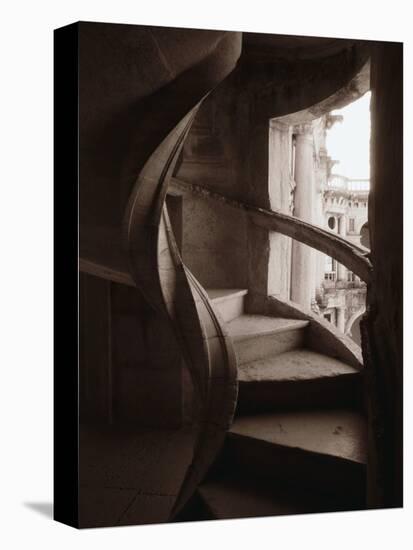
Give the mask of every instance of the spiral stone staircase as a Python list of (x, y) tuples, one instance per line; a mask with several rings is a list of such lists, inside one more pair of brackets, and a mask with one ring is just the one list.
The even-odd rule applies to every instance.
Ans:
[[(195, 437), (192, 457), (171, 508), (151, 521), (227, 518), (355, 509), (365, 507), (366, 435), (363, 400), (363, 370), (360, 350), (325, 322), (294, 304), (281, 302), (268, 295), (259, 306), (250, 306), (247, 289), (204, 289), (182, 260), (164, 202), (172, 174), (191, 124), (203, 99), (234, 69), (242, 47), (239, 33), (203, 33), (201, 42), (194, 41), (193, 31), (187, 31), (187, 45), (198, 44), (199, 48), (188, 49), (159, 28), (137, 36), (147, 47), (148, 58), (139, 69), (149, 71), (147, 89), (139, 82), (140, 74), (122, 62), (117, 70), (118, 82), (103, 78), (100, 84), (106, 87), (105, 105), (92, 105), (81, 130), (81, 144), (88, 153), (88, 160), (81, 168), (80, 257), (80, 269), (87, 274), (138, 290), (159, 318), (168, 322), (191, 376), (197, 408), (194, 415)], [(287, 216), (243, 205), (263, 225), (328, 253), (367, 280), (371, 268), (364, 251), (323, 230)], [(107, 28), (97, 25), (88, 39), (101, 40), (111, 51), (113, 63), (133, 41), (133, 30), (120, 30), (115, 41), (105, 41)], [(99, 67), (90, 74), (85, 70), (81, 83), (86, 94), (83, 104), (86, 113), (91, 89), (99, 86)], [(98, 111), (120, 114), (115, 125), (100, 126)], [(103, 193), (105, 201), (92, 207), (94, 196)], [(159, 61), (159, 67), (150, 67), (150, 54)], [(131, 94), (135, 84), (140, 94)]]
[(309, 336), (310, 321), (245, 313), (244, 308), (245, 290), (220, 290), (212, 289), (207, 292), (224, 322), (235, 347), (237, 359), (239, 390), (236, 416), (218, 458), (187, 507), (187, 515), (182, 514), (180, 519), (229, 519), (247, 517), (360, 509), (365, 507), (366, 431), (362, 394), (362, 365), (353, 360), (352, 364), (313, 350)]

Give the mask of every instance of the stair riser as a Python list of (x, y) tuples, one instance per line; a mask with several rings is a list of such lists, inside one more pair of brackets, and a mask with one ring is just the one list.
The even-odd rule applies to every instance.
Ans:
[(237, 410), (237, 414), (266, 412), (282, 410), (297, 410), (307, 408), (346, 407), (361, 409), (362, 405), (362, 392), (361, 379), (357, 374), (339, 377), (314, 380), (299, 380), (280, 382), (261, 381), (255, 382), (240, 382)]
[(214, 302), (214, 306), (219, 312), (224, 321), (228, 322), (238, 317), (243, 314), (244, 310), (244, 300), (245, 296), (234, 296), (236, 297), (225, 298), (227, 299)]
[(260, 359), (262, 359), (299, 348), (304, 345), (304, 329), (300, 328), (298, 329), (293, 329), (273, 334), (263, 334), (241, 339), (235, 339), (234, 343), (239, 366)]
[(270, 480), (278, 480), (322, 493), (337, 495), (352, 499), (357, 504), (363, 505), (365, 500), (366, 474), (366, 469), (364, 465), (334, 457), (310, 452), (295, 448), (283, 447), (246, 437), (230, 434), (227, 438), (221, 457), (221, 468), (228, 468), (228, 471), (238, 471), (248, 475), (252, 475)]

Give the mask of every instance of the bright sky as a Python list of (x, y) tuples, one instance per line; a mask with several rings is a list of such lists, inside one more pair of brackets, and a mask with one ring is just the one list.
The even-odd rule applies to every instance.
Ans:
[(338, 114), (343, 115), (343, 123), (337, 122), (327, 133), (326, 142), (328, 154), (333, 160), (337, 160), (340, 162), (332, 168), (334, 173), (351, 178), (358, 178), (362, 179), (370, 177), (369, 153), (370, 141), (370, 92), (367, 92), (363, 97), (341, 109), (334, 110), (331, 114)]

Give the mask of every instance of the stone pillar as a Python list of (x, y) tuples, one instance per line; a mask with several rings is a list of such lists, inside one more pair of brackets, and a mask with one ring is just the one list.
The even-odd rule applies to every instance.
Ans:
[(337, 329), (343, 333), (345, 332), (345, 307), (338, 307), (337, 310)]
[[(295, 179), (296, 185), (294, 199), (294, 215), (303, 220), (315, 224), (315, 204), (313, 142), (312, 124), (304, 124), (295, 127), (293, 132), (296, 136), (295, 159)], [(291, 292), (291, 300), (306, 308), (310, 308), (315, 303), (316, 271), (316, 258), (313, 248), (293, 240), (292, 261)]]
[[(339, 217), (338, 222), (338, 234), (344, 238), (346, 237), (347, 230), (346, 226), (347, 220), (345, 215), (343, 215)], [(341, 264), (337, 262), (337, 277), (338, 281), (346, 281), (347, 273), (347, 268)]]
[[(323, 194), (327, 181), (326, 158), (327, 160), (325, 148), (320, 153), (319, 159), (318, 178), (317, 176), (315, 187), (315, 223), (321, 227), (325, 227), (324, 202)], [(326, 259), (326, 255), (318, 251), (315, 252), (316, 258), (316, 297), (321, 292), (324, 280)]]
[[(316, 286), (320, 287), (324, 279), (325, 263), (325, 256), (322, 252), (316, 251)], [(324, 220), (322, 191), (318, 189), (315, 196), (316, 202), (316, 217), (314, 223), (321, 227), (325, 226)]]
[[(271, 119), (269, 131), (268, 170), (268, 190), (271, 209), (288, 214), (292, 214), (293, 202), (293, 194), (295, 186), (291, 168), (293, 152), (291, 126)], [(290, 296), (291, 270), (291, 253), (292, 243), (290, 238), (274, 231), (269, 233), (268, 294), (283, 300), (289, 300)]]

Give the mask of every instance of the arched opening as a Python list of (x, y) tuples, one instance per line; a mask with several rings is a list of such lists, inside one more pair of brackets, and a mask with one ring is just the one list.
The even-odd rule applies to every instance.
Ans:
[(354, 313), (351, 316), (348, 320), (346, 326), (345, 333), (349, 335), (360, 347), (361, 344), (360, 322), (366, 310), (365, 304)]
[[(361, 237), (359, 228), (367, 222), (367, 209), (359, 206), (367, 203), (369, 188), (369, 172), (363, 170), (369, 163), (368, 147), (370, 127), (369, 116), (369, 94), (367, 84), (358, 97), (348, 96), (343, 109), (339, 110), (326, 109), (320, 104), (311, 109), (270, 120), (269, 139), (269, 194), (272, 208), (295, 216), (305, 221), (325, 228), (356, 244), (360, 244)], [(361, 280), (337, 261), (305, 245), (278, 234), (270, 235), (269, 293), (288, 299), (329, 319), (343, 334), (351, 313), (365, 304), (366, 286)], [(354, 123), (361, 120), (363, 141), (359, 148), (363, 150), (360, 158), (351, 163), (352, 152), (347, 153), (351, 140), (357, 141)], [(340, 158), (333, 157), (329, 147), (329, 137), (338, 124), (341, 129), (346, 123), (346, 115), (350, 120), (351, 129), (333, 140), (333, 150)], [(285, 278), (286, 266), (289, 270), (289, 279)], [(313, 112), (319, 115), (316, 119)]]
[(370, 235), (368, 222), (365, 222), (360, 229), (361, 245), (369, 249), (371, 248), (370, 241)]

